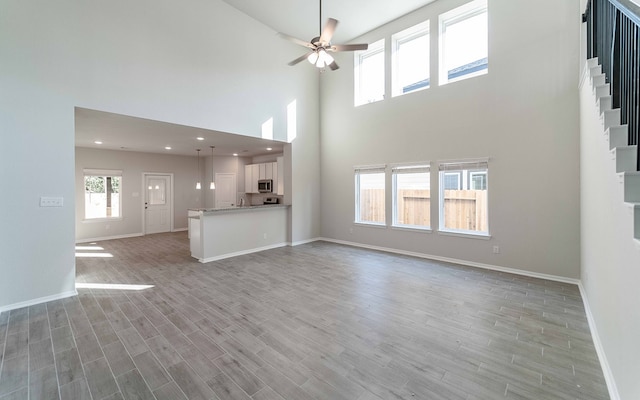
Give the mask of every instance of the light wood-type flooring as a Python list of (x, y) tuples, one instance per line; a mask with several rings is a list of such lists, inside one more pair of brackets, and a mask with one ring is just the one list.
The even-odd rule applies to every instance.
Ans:
[(608, 399), (607, 391), (577, 286), (321, 242), (282, 248), (201, 265), (190, 257), (186, 232), (83, 244), (76, 251), (90, 255), (77, 258), (77, 283), (153, 285), (142, 290), (80, 289), (78, 296), (0, 314), (0, 399), (93, 400), (141, 399), (366, 400), (395, 399)]

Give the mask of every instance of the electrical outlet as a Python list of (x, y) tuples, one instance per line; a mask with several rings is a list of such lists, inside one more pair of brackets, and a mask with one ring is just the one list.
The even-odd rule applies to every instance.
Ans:
[(267, 239), (267, 233), (263, 233), (263, 239)]
[(353, 228), (349, 228), (349, 233), (352, 234), (353, 234), (354, 231)]
[(63, 205), (63, 197), (40, 197), (40, 207), (62, 207)]
[(500, 249), (498, 245), (494, 245), (496, 246), (493, 246), (493, 252), (494, 254), (498, 254), (500, 253)]

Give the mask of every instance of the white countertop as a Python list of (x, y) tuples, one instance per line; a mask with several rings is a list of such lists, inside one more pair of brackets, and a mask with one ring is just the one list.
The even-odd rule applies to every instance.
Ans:
[(290, 206), (282, 204), (268, 204), (266, 205), (245, 206), (239, 207), (239, 206), (219, 208), (191, 208), (187, 211), (195, 211), (199, 212), (199, 215), (189, 216), (189, 218), (199, 219), (201, 216), (214, 215), (222, 213), (229, 213), (250, 211), (271, 209), (278, 208), (286, 208)]

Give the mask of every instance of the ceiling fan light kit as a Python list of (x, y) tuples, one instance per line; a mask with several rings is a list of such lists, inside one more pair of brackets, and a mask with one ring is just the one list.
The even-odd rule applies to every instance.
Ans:
[(331, 18), (328, 19), (323, 30), (322, 27), (322, 1), (320, 0), (319, 10), (320, 18), (320, 36), (314, 38), (307, 42), (288, 35), (283, 33), (278, 33), (279, 37), (304, 47), (310, 50), (309, 52), (288, 63), (288, 65), (293, 66), (306, 59), (312, 64), (321, 70), (328, 66), (332, 70), (337, 70), (339, 67), (332, 56), (328, 53), (332, 52), (349, 51), (368, 50), (368, 44), (333, 45), (330, 43), (339, 20)]

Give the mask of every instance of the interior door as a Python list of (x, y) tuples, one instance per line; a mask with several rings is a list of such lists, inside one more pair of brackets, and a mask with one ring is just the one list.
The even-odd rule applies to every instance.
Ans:
[(215, 180), (216, 185), (215, 194), (215, 208), (231, 207), (235, 206), (237, 193), (236, 178), (236, 173), (215, 173)]
[(168, 175), (145, 175), (145, 234), (165, 232), (169, 232), (171, 228), (171, 223), (170, 219), (171, 213), (171, 202), (172, 198), (171, 191), (171, 177)]

